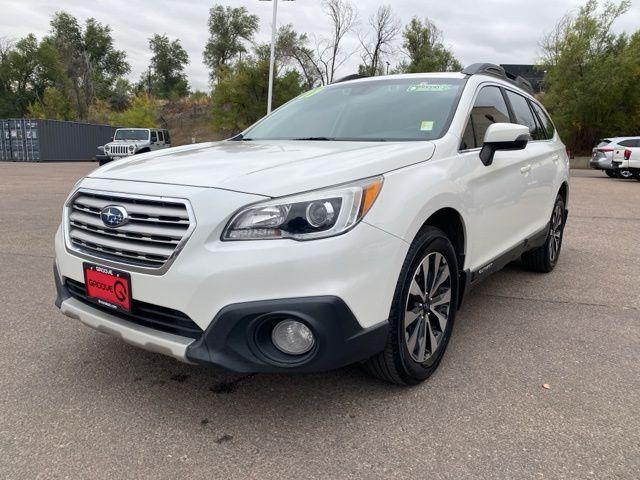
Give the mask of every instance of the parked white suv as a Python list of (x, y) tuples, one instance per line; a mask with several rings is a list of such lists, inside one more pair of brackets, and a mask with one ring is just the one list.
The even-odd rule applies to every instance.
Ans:
[(631, 143), (624, 148), (621, 147), (616, 149), (613, 156), (612, 164), (615, 169), (619, 171), (627, 171), (634, 178), (640, 182), (640, 138)]
[(101, 156), (100, 165), (129, 156), (171, 147), (171, 142), (168, 130), (162, 129), (136, 128), (122, 128), (115, 131), (113, 139), (103, 147), (104, 155)]
[(139, 347), (169, 355), (186, 362), (214, 364), (239, 372), (323, 371), (362, 361), (378, 377), (400, 384), (414, 384), (429, 377), (443, 357), (464, 292), (507, 263), (521, 258), (525, 268), (549, 273), (558, 262), (567, 210), (569, 164), (565, 149), (546, 111), (525, 89), (524, 81), (508, 78), (500, 67), (477, 63), (460, 73), (399, 75), (340, 82), (301, 95), (231, 140), (179, 147), (170, 154), (153, 152), (97, 169), (77, 184), (64, 205), (63, 221), (55, 239), (57, 305), (68, 316)]

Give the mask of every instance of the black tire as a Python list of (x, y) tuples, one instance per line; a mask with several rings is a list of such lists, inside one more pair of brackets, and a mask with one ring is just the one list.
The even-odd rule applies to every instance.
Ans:
[[(558, 194), (552, 213), (546, 240), (542, 246), (524, 253), (521, 258), (522, 265), (528, 270), (541, 273), (549, 273), (554, 269), (557, 263), (561, 250), (564, 228), (566, 221), (566, 213), (564, 199)], [(560, 212), (560, 224), (554, 226), (555, 219), (558, 211)], [(551, 242), (556, 242), (555, 253)]]
[[(427, 379), (437, 368), (447, 347), (454, 323), (458, 297), (459, 281), (457, 258), (451, 242), (443, 231), (435, 227), (427, 226), (420, 231), (409, 250), (399, 276), (389, 317), (389, 332), (385, 349), (365, 362), (365, 366), (370, 373), (383, 380), (400, 385), (415, 385)], [(432, 259), (439, 262), (436, 268), (438, 275), (423, 275), (430, 279), (439, 296), (442, 288), (449, 289), (450, 298), (447, 309), (446, 324), (443, 330), (436, 331), (440, 324), (432, 309), (441, 307), (426, 307), (426, 300), (421, 304), (422, 314), (415, 322), (414, 332), (417, 337), (423, 338), (419, 331), (424, 332), (424, 343), (429, 333), (434, 332), (437, 346), (425, 361), (421, 363), (414, 360), (417, 345), (414, 341), (413, 353), (409, 352), (407, 333), (409, 327), (405, 327), (405, 316), (408, 311), (408, 305), (414, 296), (410, 294), (410, 289), (423, 262)], [(447, 267), (449, 271), (449, 280), (439, 283), (441, 273)], [(435, 301), (436, 295), (427, 294), (428, 302)], [(423, 322), (422, 330), (418, 331), (418, 322)], [(444, 265), (437, 253), (446, 260)], [(422, 358), (426, 353), (426, 349), (422, 349)], [(425, 278), (424, 282), (425, 286), (430, 282)]]
[(633, 177), (632, 171), (626, 170), (621, 169), (617, 171), (618, 177), (624, 179), (629, 179)]
[(604, 170), (604, 171), (609, 178), (617, 178), (615, 171), (611, 170)]

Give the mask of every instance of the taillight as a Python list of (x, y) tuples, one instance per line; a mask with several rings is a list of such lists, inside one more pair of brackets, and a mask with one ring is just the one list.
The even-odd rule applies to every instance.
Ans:
[(627, 149), (625, 149), (624, 154), (624, 158), (625, 160), (629, 160), (632, 153), (632, 151)]

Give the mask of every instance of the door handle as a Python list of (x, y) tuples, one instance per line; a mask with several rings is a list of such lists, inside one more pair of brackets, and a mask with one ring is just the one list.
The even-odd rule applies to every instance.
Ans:
[(531, 168), (531, 166), (530, 164), (521, 168), (520, 170), (522, 174), (526, 174), (530, 172)]

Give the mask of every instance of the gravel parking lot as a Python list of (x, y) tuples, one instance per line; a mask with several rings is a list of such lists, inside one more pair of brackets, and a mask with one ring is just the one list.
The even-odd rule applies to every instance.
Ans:
[(471, 293), (460, 311), (451, 344), (438, 372), (425, 384), (408, 390), (378, 382), (354, 367), (317, 375), (241, 375), (189, 365), (137, 349), (62, 316), (53, 305), (54, 289), (51, 271), (54, 232), (60, 220), (62, 202), (75, 181), (96, 164), (0, 164), (0, 380), (0, 478), (218, 478), (222, 479), (345, 478), (598, 478), (639, 478), (640, 466), (640, 182), (607, 179), (602, 173), (574, 170), (570, 196), (570, 214), (560, 264), (551, 275), (528, 274), (514, 265), (493, 276)]

